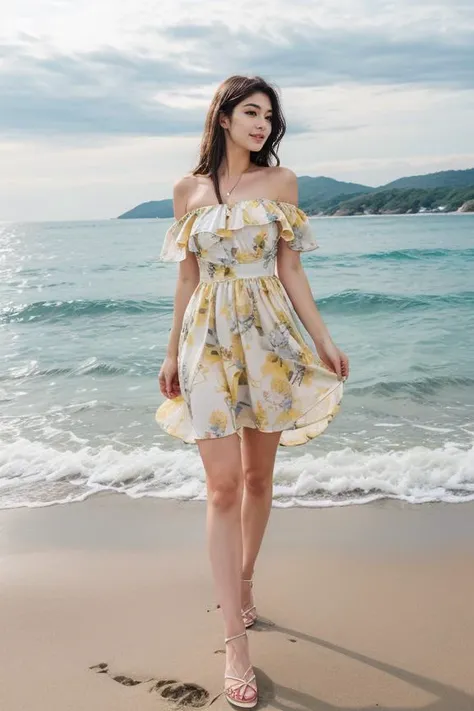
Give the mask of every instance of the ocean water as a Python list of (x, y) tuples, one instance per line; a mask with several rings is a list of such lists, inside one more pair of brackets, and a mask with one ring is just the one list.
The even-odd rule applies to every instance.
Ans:
[[(176, 265), (157, 262), (168, 220), (114, 220), (106, 221), (0, 224), (0, 507), (40, 506), (83, 499), (102, 490), (115, 490), (133, 497), (149, 496), (179, 499), (205, 499), (205, 479), (197, 448), (168, 436), (155, 425), (154, 412), (162, 401), (157, 378), (171, 323)], [(340, 411), (323, 435), (304, 446), (278, 449), (274, 482), (274, 506), (326, 506), (362, 503), (386, 496), (419, 503), (431, 501), (461, 502), (474, 499), (474, 215), (430, 215), (397, 217), (313, 218), (312, 223), (321, 248), (302, 257), (315, 299), (334, 340), (350, 356), (351, 370)]]

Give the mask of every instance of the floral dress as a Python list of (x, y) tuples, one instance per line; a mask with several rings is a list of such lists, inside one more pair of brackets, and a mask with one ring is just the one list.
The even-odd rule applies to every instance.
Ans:
[(305, 213), (292, 204), (268, 199), (240, 200), (232, 206), (221, 204), (194, 209), (172, 224), (166, 234), (159, 261), (182, 261), (188, 250), (196, 255), (200, 272), (200, 280), (185, 310), (178, 348), (178, 373), (181, 395), (166, 401), (156, 409), (155, 421), (168, 433), (188, 443), (195, 443), (197, 439), (220, 438), (241, 431), (243, 427), (256, 428), (263, 432), (281, 432), (280, 445), (299, 445), (321, 434), (339, 409), (344, 385), (307, 344), (288, 295), (275, 273), (278, 239), (284, 239), (292, 250), (307, 252), (318, 248)]

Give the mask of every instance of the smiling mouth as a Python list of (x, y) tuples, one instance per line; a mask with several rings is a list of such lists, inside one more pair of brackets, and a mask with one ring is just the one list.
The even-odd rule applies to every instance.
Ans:
[(258, 141), (264, 140), (264, 136), (262, 135), (254, 135), (250, 134), (252, 138), (256, 139), (254, 140), (260, 140)]

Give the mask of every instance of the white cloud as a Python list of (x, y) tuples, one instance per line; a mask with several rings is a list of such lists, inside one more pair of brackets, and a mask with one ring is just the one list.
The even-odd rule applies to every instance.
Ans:
[[(282, 86), (284, 106), (291, 132), (286, 135), (280, 152), (283, 162), (302, 174), (319, 174), (376, 185), (406, 174), (474, 165), (474, 75), (474, 55), (468, 34), (474, 30), (474, 6), (464, 0), (419, 0), (414, 6), (407, 0), (341, 0), (336, 6), (328, 0), (263, 0), (255, 5), (248, 0), (230, 3), (223, 12), (222, 0), (130, 0), (93, 2), (89, 0), (19, 0), (3, 8), (0, 32), (0, 84), (3, 102), (0, 142), (0, 220), (110, 218), (143, 201), (171, 196), (171, 183), (194, 165), (205, 112), (218, 80), (230, 73), (257, 71)], [(298, 135), (298, 126), (311, 126), (311, 132)]]
[(339, 0), (336, 6), (332, 0), (291, 0), (262, 0), (258, 3), (248, 0), (241, 0), (223, 5), (221, 0), (122, 0), (118, 3), (113, 0), (41, 0), (17, 0), (2, 7), (2, 29), (0, 36), (10, 36), (20, 30), (38, 36), (47, 36), (61, 50), (87, 49), (117, 43), (122, 47), (132, 47), (138, 40), (143, 47), (149, 41), (151, 49), (157, 49), (153, 42), (153, 34), (147, 38), (146, 27), (161, 27), (178, 22), (197, 23), (220, 21), (235, 27), (254, 29), (264, 25), (265, 29), (282, 24), (289, 26), (299, 23), (314, 22), (324, 28), (341, 28), (354, 27), (411, 31), (417, 34), (434, 31), (442, 33), (474, 27), (474, 12), (471, 0), (418, 0), (415, 4), (410, 0)]

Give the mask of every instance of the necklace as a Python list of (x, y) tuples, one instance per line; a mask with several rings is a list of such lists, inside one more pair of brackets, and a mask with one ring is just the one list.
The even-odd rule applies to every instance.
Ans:
[(243, 174), (244, 173), (248, 171), (243, 171), (240, 175), (233, 187), (228, 191), (225, 193), (226, 197), (229, 197), (230, 195), (237, 186)]

